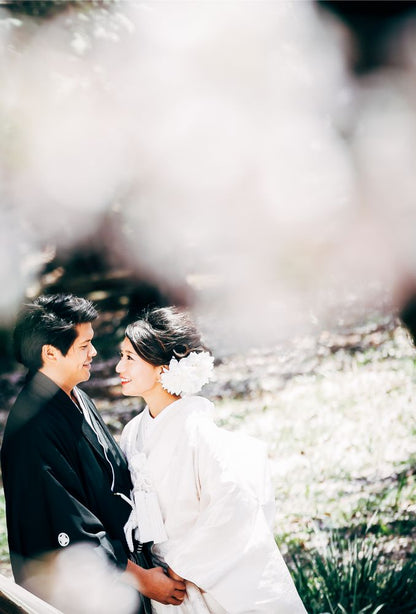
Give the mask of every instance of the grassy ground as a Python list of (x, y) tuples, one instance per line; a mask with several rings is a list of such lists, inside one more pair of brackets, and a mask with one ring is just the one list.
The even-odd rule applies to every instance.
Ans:
[[(268, 441), (277, 501), (276, 532), (282, 540), (311, 540), (318, 528), (341, 528), (359, 531), (369, 528), (374, 532), (395, 538), (392, 548), (402, 550), (410, 544), (416, 510), (416, 483), (414, 475), (416, 468), (416, 409), (413, 400), (416, 377), (415, 352), (402, 328), (394, 327), (380, 332), (374, 331), (353, 340), (344, 337), (344, 346), (322, 352), (310, 352), (314, 345), (310, 339), (303, 366), (289, 376), (269, 355), (268, 360), (259, 351), (246, 359), (246, 366), (258, 364), (262, 389), (255, 390), (249, 399), (224, 399), (217, 404), (217, 420), (228, 427), (241, 429)], [(286, 361), (280, 356), (281, 366), (290, 363), (290, 354), (286, 354)], [(241, 371), (233, 362), (229, 365), (235, 373)]]
[[(290, 347), (259, 350), (224, 360), (217, 368), (217, 379), (206, 391), (216, 402), (216, 421), (231, 430), (243, 430), (268, 442), (277, 504), (275, 528), (278, 541), (285, 556), (321, 547), (335, 528), (339, 535), (353, 539), (369, 533), (377, 540), (377, 547), (394, 560), (403, 561), (409, 556), (416, 533), (416, 403), (412, 400), (416, 393), (416, 353), (403, 330), (391, 319), (367, 323), (351, 332), (335, 334), (322, 333), (318, 336), (294, 340)], [(134, 410), (131, 400), (120, 398), (115, 387), (111, 395), (98, 401), (105, 417), (118, 429)], [(2, 525), (0, 551), (3, 570), (9, 573), (4, 527)], [(4, 525), (4, 510), (0, 503), (0, 523)]]

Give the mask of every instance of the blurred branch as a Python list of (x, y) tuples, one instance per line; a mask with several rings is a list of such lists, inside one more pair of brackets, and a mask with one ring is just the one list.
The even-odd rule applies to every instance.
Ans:
[(32, 17), (45, 18), (52, 17), (58, 13), (63, 11), (72, 6), (81, 9), (90, 8), (94, 8), (111, 4), (115, 1), (113, 0), (0, 0), (0, 5), (6, 8), (13, 13), (27, 15)]

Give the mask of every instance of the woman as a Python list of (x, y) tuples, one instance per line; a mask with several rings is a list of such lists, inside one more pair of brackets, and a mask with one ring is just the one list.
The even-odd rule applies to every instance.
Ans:
[(189, 316), (175, 308), (161, 308), (148, 311), (143, 318), (128, 326), (116, 370), (120, 377), (124, 396), (141, 396), (147, 402), (144, 411), (130, 421), (122, 433), (121, 446), (128, 460), (133, 480), (135, 507), (125, 528), (127, 539), (132, 550), (136, 541), (143, 543), (154, 541), (153, 551), (165, 564), (169, 575), (186, 579), (187, 597), (180, 607), (151, 602), (156, 614), (168, 612), (203, 614), (245, 613), (258, 614), (305, 614), (305, 610), (274, 540), (271, 525), (274, 503), (267, 471), (265, 446), (256, 440), (223, 430), (216, 426), (211, 416), (212, 404), (202, 396), (194, 396), (209, 379), (213, 368), (213, 358), (202, 345), (200, 336)]

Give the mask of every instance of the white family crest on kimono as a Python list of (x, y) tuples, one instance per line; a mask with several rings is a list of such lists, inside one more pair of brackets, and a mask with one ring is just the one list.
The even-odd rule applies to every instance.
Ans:
[[(178, 574), (193, 584), (187, 584), (188, 598), (173, 611), (179, 614), (197, 614), (207, 612), (214, 614), (307, 614), (276, 544), (271, 527), (274, 514), (274, 497), (268, 473), (266, 446), (252, 438), (218, 428), (211, 417), (212, 403), (201, 397), (193, 396), (179, 399), (168, 406), (153, 420), (147, 408), (127, 425), (122, 435), (121, 444), (129, 462), (134, 484), (155, 494), (167, 539), (158, 541), (152, 538), (154, 553), (161, 558)], [(155, 612), (161, 614), (171, 611), (172, 607), (152, 602)], [(136, 475), (143, 470), (147, 477)], [(139, 513), (138, 524), (143, 522)]]

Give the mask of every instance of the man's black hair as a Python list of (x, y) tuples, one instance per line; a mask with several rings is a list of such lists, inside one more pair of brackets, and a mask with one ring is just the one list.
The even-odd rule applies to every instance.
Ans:
[(76, 325), (91, 322), (97, 318), (98, 314), (91, 301), (69, 294), (56, 294), (54, 295), (42, 295), (29, 304), (24, 305), (18, 316), (13, 338), (16, 358), (31, 371), (36, 371), (42, 367), (42, 359), (41, 354), (43, 345), (51, 345), (57, 348), (65, 356), (77, 336)]

